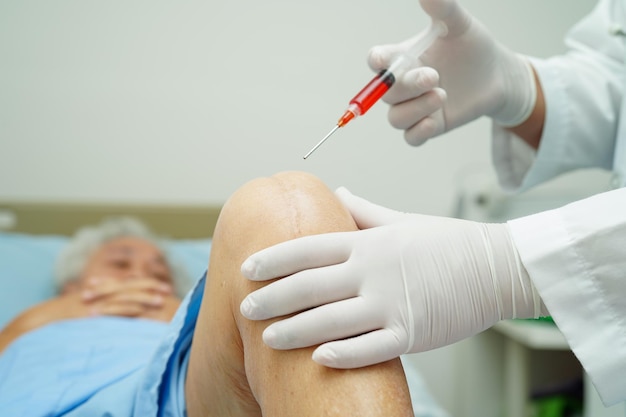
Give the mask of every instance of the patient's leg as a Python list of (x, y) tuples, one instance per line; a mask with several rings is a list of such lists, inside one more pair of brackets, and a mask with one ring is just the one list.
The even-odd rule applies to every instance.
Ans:
[(262, 343), (261, 334), (270, 321), (254, 322), (244, 319), (239, 312), (239, 305), (245, 295), (265, 284), (248, 281), (240, 273), (240, 265), (247, 256), (270, 245), (300, 236), (335, 231), (355, 230), (356, 226), (330, 190), (310, 174), (291, 172), (251, 181), (238, 190), (224, 206), (214, 234), (205, 293), (194, 337), (186, 385), (187, 408), (189, 417), (226, 416), (304, 417), (309, 416), (412, 416), (409, 393), (400, 360), (354, 370), (335, 370), (318, 365), (310, 359), (313, 348), (286, 351), (272, 350)]

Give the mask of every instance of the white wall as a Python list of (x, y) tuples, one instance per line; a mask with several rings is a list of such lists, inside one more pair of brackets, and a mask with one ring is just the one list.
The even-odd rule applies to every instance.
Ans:
[[(220, 0), (135, 0), (98, 2), (81, 0), (1, 0), (0, 5), (0, 199), (148, 202), (195, 204), (222, 203), (238, 185), (254, 177), (288, 169), (309, 170), (324, 179), (332, 187), (344, 185), (375, 202), (401, 210), (441, 214), (451, 214), (458, 178), (470, 166), (489, 166), (489, 124), (483, 119), (414, 149), (405, 144), (401, 134), (386, 124), (386, 105), (379, 103), (367, 115), (341, 130), (305, 162), (301, 157), (332, 127), (350, 99), (372, 75), (364, 60), (371, 45), (402, 40), (428, 24), (416, 0), (320, 0), (312, 1), (272, 0), (239, 2)], [(594, 0), (465, 0), (463, 4), (481, 19), (502, 41), (521, 52), (544, 57), (563, 50), (562, 39), (567, 28), (596, 4)], [(451, 381), (473, 382), (474, 375), (458, 375), (456, 363), (447, 354), (457, 347), (424, 354), (416, 358), (439, 400), (452, 411), (462, 411), (463, 395)]]
[[(138, 0), (101, 2), (78, 0), (0, 1), (0, 198), (179, 203), (222, 203), (244, 180), (286, 169), (308, 170), (322, 177), (333, 188), (342, 184), (373, 201), (399, 209), (448, 215), (460, 167), (489, 164), (488, 123), (483, 119), (416, 149), (405, 144), (400, 133), (386, 122), (387, 107), (383, 102), (339, 132), (306, 161), (301, 158), (334, 124), (349, 100), (372, 76), (364, 61), (371, 45), (402, 40), (426, 26), (427, 20), (416, 0), (302, 1), (273, 0), (259, 1)], [(521, 51), (542, 56), (563, 50), (562, 37), (567, 27), (592, 7), (593, 0), (526, 0), (490, 1), (468, 0), (464, 3), (506, 43)]]

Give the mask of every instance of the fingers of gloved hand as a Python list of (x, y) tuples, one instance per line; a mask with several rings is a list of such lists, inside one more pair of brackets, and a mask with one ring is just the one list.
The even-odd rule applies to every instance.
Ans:
[(429, 139), (442, 134), (450, 128), (446, 124), (446, 120), (443, 110), (443, 106), (446, 99), (446, 94), (444, 90), (437, 88), (417, 98), (391, 107), (388, 116), (390, 123), (395, 127), (404, 130), (404, 136), (405, 140), (409, 145), (416, 146), (420, 146)]
[(346, 268), (341, 265), (306, 270), (274, 282), (249, 294), (240, 305), (240, 310), (243, 316), (252, 320), (262, 320), (293, 313), (310, 308), (356, 296), (358, 292), (359, 281), (353, 280), (346, 272)]
[(382, 327), (383, 323), (376, 311), (360, 296), (324, 305), (297, 315), (274, 323), (265, 329), (263, 333), (263, 340), (269, 346), (275, 349), (290, 349), (306, 347), (329, 341), (347, 338), (377, 329)]
[(371, 365), (383, 362), (398, 357), (407, 351), (406, 340), (388, 329), (380, 329), (357, 337), (323, 344), (314, 351), (312, 357), (315, 362), (328, 367), (343, 369), (357, 368)]
[(351, 231), (306, 236), (280, 243), (255, 253), (248, 257), (241, 265), (241, 273), (247, 278), (254, 281), (263, 281), (287, 276), (306, 269), (315, 268), (341, 263), (348, 259), (350, 252)]
[(391, 125), (396, 128), (406, 130), (442, 108), (447, 98), (446, 92), (440, 88), (435, 88), (411, 99), (392, 106), (389, 110), (388, 115), (388, 119)]
[(350, 212), (357, 225), (361, 230), (384, 225), (397, 222), (405, 219), (405, 214), (373, 203), (361, 197), (354, 195), (344, 187), (340, 187), (334, 192), (342, 203)]
[(421, 66), (416, 68), (410, 69), (405, 73), (399, 75), (394, 86), (382, 97), (383, 101), (389, 104), (398, 104), (421, 96), (437, 87), (439, 83), (439, 73), (434, 69), (430, 67)]
[(422, 119), (417, 123), (404, 131), (404, 138), (407, 143), (412, 146), (420, 146), (430, 139), (439, 135), (445, 132), (445, 124), (442, 110), (438, 111), (433, 114)]

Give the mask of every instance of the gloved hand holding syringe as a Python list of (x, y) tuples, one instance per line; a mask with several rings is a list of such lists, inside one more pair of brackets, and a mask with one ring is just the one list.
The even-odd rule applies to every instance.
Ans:
[(412, 46), (405, 52), (397, 56), (392, 62), (387, 69), (381, 71), (358, 93), (350, 100), (349, 105), (347, 109), (330, 132), (307, 153), (303, 158), (306, 159), (319, 147), (338, 129), (344, 126), (353, 119), (366, 113), (391, 87), (394, 83), (397, 76), (408, 68), (435, 42), (438, 37), (445, 36), (447, 32), (447, 27), (443, 22), (432, 20), (428, 28), (414, 37)]

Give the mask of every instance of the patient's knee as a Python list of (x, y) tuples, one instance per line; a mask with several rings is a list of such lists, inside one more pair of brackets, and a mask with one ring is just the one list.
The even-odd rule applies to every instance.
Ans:
[(348, 211), (344, 208), (331, 190), (318, 178), (311, 174), (299, 171), (287, 171), (278, 173), (270, 177), (257, 178), (245, 184), (234, 193), (224, 207), (223, 214), (230, 219), (225, 221), (236, 222), (250, 233), (264, 229), (269, 230), (277, 237), (282, 236), (282, 240), (310, 234), (342, 230), (352, 230), (356, 228)]

